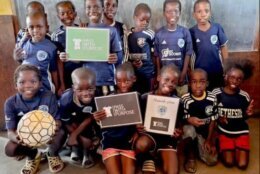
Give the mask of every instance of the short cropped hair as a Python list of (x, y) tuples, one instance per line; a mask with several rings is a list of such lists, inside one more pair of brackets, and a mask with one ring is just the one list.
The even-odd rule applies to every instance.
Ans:
[(208, 79), (208, 75), (206, 71), (200, 68), (195, 68), (197, 69), (192, 70), (189, 75), (190, 79), (192, 75), (197, 72), (199, 73), (203, 73), (205, 76), (207, 81)]
[(194, 2), (193, 11), (195, 12), (197, 4), (204, 2), (209, 4), (211, 10), (211, 4), (209, 0), (196, 0), (195, 4)]
[(147, 4), (143, 3), (140, 3), (135, 7), (134, 12), (134, 16), (138, 16), (141, 11), (148, 12), (151, 14), (151, 10), (149, 6)]
[(45, 13), (45, 9), (42, 3), (41, 3), (37, 1), (33, 1), (29, 2), (26, 6), (26, 9), (30, 8), (28, 7), (33, 7), (38, 6), (41, 12)]
[(116, 73), (121, 72), (126, 72), (127, 73), (129, 77), (131, 77), (135, 76), (135, 72), (133, 67), (131, 63), (130, 62), (126, 62), (122, 64), (117, 66), (116, 71)]
[(38, 18), (39, 17), (43, 19), (46, 25), (47, 25), (47, 21), (46, 14), (41, 12), (37, 12), (33, 13), (27, 14), (26, 19), (29, 18)]
[(162, 76), (165, 72), (169, 70), (176, 73), (177, 77), (181, 76), (180, 75), (180, 71), (178, 67), (176, 65), (172, 64), (168, 64), (168, 65), (163, 66), (161, 70), (160, 71), (160, 75)]
[[(104, 0), (98, 0), (101, 2), (101, 6), (104, 7)], [(85, 0), (85, 5), (86, 3), (86, 1), (88, 0)]]
[(72, 72), (71, 76), (73, 84), (76, 84), (80, 82), (78, 81), (84, 80), (88, 80), (91, 85), (95, 85), (96, 81), (96, 76), (94, 72), (90, 69), (85, 67), (81, 67), (76, 69)]
[(20, 72), (27, 71), (31, 71), (35, 72), (36, 75), (39, 81), (43, 80), (42, 79), (42, 76), (40, 71), (39, 68), (33, 65), (27, 64), (23, 64), (19, 66), (18, 66), (15, 71), (14, 74), (14, 83), (16, 84), (19, 77)]
[(75, 13), (75, 9), (76, 10), (74, 5), (71, 1), (65, 0), (66, 1), (61, 1), (56, 4), (56, 11), (59, 12), (58, 10), (60, 10), (57, 8), (64, 6), (70, 6)]
[(163, 11), (165, 11), (166, 5), (169, 3), (177, 3), (179, 6), (179, 11), (181, 11), (182, 7), (181, 2), (178, 0), (165, 0), (163, 4)]

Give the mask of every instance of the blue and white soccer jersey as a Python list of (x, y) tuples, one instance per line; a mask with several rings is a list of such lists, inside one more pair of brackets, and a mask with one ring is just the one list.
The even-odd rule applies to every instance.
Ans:
[(138, 32), (131, 32), (128, 37), (128, 44), (130, 57), (133, 54), (143, 54), (142, 58), (143, 57), (142, 61), (143, 63), (142, 67), (137, 69), (137, 74), (140, 74), (146, 77), (146, 78), (150, 78), (153, 77), (155, 70), (154, 64), (153, 63), (152, 56), (151, 52), (154, 46), (154, 38), (155, 34), (153, 30), (149, 29)]
[(228, 40), (225, 34), (223, 29), (219, 24), (215, 23), (211, 23), (211, 27), (206, 31), (201, 31), (198, 27), (197, 25), (196, 25), (190, 29), (191, 37), (192, 35), (193, 46), (195, 54), (196, 55), (194, 68), (201, 68), (205, 70), (208, 74), (219, 73), (223, 73), (223, 69), (221, 60), (220, 51), (221, 46), (227, 44)]
[[(107, 62), (83, 62), (83, 66), (86, 67), (90, 68), (91, 70), (95, 72), (96, 76), (96, 86), (115, 85), (115, 66), (114, 64), (110, 64)], [(94, 26), (90, 25), (87, 27), (92, 28), (98, 28), (109, 29), (110, 33), (110, 53), (117, 53), (121, 51), (122, 51), (122, 49), (119, 38), (117, 37), (119, 37), (115, 28), (113, 27), (108, 26), (104, 24), (100, 24)], [(123, 58), (118, 58), (121, 59)]]
[(206, 93), (206, 97), (204, 99), (200, 100), (198, 100), (191, 95), (191, 93), (188, 93), (182, 96), (182, 102), (184, 106), (184, 119), (187, 119), (191, 117), (196, 117), (205, 121), (205, 125), (199, 127), (195, 127), (196, 132), (201, 135), (204, 137), (202, 138), (207, 138), (208, 134), (208, 129), (210, 122), (215, 120), (218, 118), (217, 111), (217, 101), (215, 96), (211, 92), (207, 91)]
[(16, 129), (18, 123), (22, 116), (23, 116), (27, 113), (33, 110), (40, 110), (45, 111), (52, 115), (55, 119), (59, 119), (60, 117), (58, 113), (58, 104), (56, 98), (56, 97), (52, 92), (48, 91), (40, 90), (33, 99), (28, 101), (23, 99), (21, 95), (17, 93), (17, 94), (7, 99), (4, 106), (5, 119), (6, 123), (6, 128), (9, 129)]
[(213, 94), (216, 95), (217, 99), (218, 107), (218, 111), (219, 117), (226, 116), (227, 118), (228, 123), (226, 124), (218, 124), (218, 128), (221, 133), (228, 135), (237, 135), (248, 134), (249, 130), (248, 125), (246, 121), (247, 117), (246, 114), (247, 106), (248, 108), (250, 102), (250, 98), (247, 92), (240, 90), (236, 93), (232, 95), (225, 93), (222, 88), (215, 88), (217, 89), (213, 90)]
[(33, 43), (30, 39), (22, 45), (22, 49), (24, 49), (26, 53), (26, 56), (22, 63), (23, 64), (29, 64), (34, 65), (40, 69), (42, 77), (43, 88), (48, 90), (55, 91), (55, 88), (52, 82), (52, 80), (50, 72), (57, 71), (57, 49), (56, 45), (49, 40), (47, 39), (43, 39), (45, 40), (35, 43)]
[(176, 30), (173, 31), (166, 28), (165, 26), (161, 28), (157, 31), (155, 36), (154, 53), (155, 56), (160, 58), (161, 62), (161, 65), (164, 66), (170, 64), (175, 64), (181, 70), (183, 69), (184, 61), (186, 55), (192, 56), (191, 55), (193, 51), (191, 35), (188, 29), (179, 25), (178, 24)]

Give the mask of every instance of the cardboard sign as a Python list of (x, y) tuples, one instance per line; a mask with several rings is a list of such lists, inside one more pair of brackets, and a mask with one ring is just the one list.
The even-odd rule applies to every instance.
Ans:
[(136, 92), (132, 92), (128, 93), (113, 95), (99, 97), (95, 97), (95, 101), (97, 109), (98, 110), (106, 109), (107, 116), (105, 119), (101, 120), (101, 128), (114, 127), (122, 126), (127, 125), (141, 124), (142, 120), (139, 103), (138, 96)]
[(104, 62), (108, 61), (109, 53), (109, 29), (86, 28), (72, 27), (66, 27), (66, 52), (68, 55), (68, 60), (75, 61), (106, 61)]
[(170, 135), (174, 135), (173, 134), (175, 127), (178, 111), (180, 100), (179, 98), (167, 97), (162, 96), (148, 95), (145, 116), (145, 120), (144, 125), (146, 129), (146, 131), (154, 133)]

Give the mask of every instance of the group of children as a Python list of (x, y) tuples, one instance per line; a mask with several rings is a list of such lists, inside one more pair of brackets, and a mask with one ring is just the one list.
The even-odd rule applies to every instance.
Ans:
[[(71, 147), (71, 160), (87, 168), (95, 165), (92, 153), (100, 144), (102, 148), (101, 152), (107, 173), (115, 174), (124, 173), (135, 173), (136, 159), (141, 160), (143, 173), (155, 173), (156, 169), (154, 162), (158, 154), (162, 162), (162, 169), (164, 173), (179, 173), (177, 150), (178, 141), (183, 139), (185, 157), (184, 168), (186, 172), (196, 173), (196, 150), (200, 159), (208, 165), (215, 165), (218, 160), (218, 153), (226, 167), (236, 165), (243, 170), (247, 167), (249, 159), (249, 131), (246, 121), (247, 117), (253, 115), (253, 102), (245, 91), (240, 89), (241, 83), (252, 75), (253, 66), (251, 62), (245, 59), (237, 60), (228, 59), (227, 39), (221, 26), (210, 21), (211, 7), (209, 0), (197, 0), (194, 5), (193, 14), (197, 22), (190, 30), (177, 24), (181, 13), (181, 4), (179, 0), (165, 0), (163, 4), (163, 13), (167, 24), (155, 32), (148, 28), (152, 13), (147, 4), (141, 3), (136, 6), (133, 16), (135, 24), (129, 34), (124, 24), (115, 20), (119, 0), (85, 0), (85, 6), (86, 14), (90, 21), (86, 24), (74, 24), (77, 14), (72, 1), (61, 1), (56, 5), (57, 15), (62, 25), (49, 36), (47, 17), (43, 5), (37, 1), (30, 2), (27, 6), (26, 28), (19, 31), (16, 47), (14, 51), (14, 58), (22, 64), (16, 69), (14, 79), (18, 93), (8, 99), (5, 104), (5, 110), (6, 126), (10, 140), (6, 146), (5, 151), (8, 156), (27, 156), (26, 164), (21, 171), (22, 174), (34, 174), (38, 169), (42, 154), (36, 149), (27, 147), (20, 140), (16, 132), (16, 126), (22, 116), (32, 110), (44, 108), (55, 118), (59, 128), (49, 145), (47, 155), (50, 171), (55, 173), (61, 171), (64, 165), (58, 153), (64, 144)], [(111, 95), (139, 91), (142, 116), (145, 112), (148, 94), (161, 96), (180, 97), (182, 102), (178, 110), (178, 116), (175, 131), (170, 136), (148, 133), (143, 125), (125, 126), (113, 128), (99, 129), (98, 122), (106, 117), (105, 110), (96, 110), (94, 96)], [(66, 28), (72, 26), (98, 28), (105, 28), (110, 30), (110, 53), (107, 62), (72, 62), (67, 60), (66, 45)]]

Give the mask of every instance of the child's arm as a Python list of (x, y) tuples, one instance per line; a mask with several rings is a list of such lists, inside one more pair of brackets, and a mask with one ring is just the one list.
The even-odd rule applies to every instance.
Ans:
[(196, 117), (190, 116), (192, 117), (190, 117), (186, 120), (192, 125), (198, 127), (204, 125), (205, 123), (203, 120)]
[(118, 60), (117, 54), (115, 53), (111, 53), (110, 55), (109, 53), (108, 62), (110, 64), (116, 64)]
[(59, 88), (57, 92), (58, 96), (61, 96), (62, 92), (65, 90), (64, 75), (64, 63), (58, 58), (57, 62), (58, 66), (58, 75), (60, 82)]
[(158, 76), (160, 72), (161, 66), (161, 62), (159, 56), (155, 57), (155, 59), (156, 65), (155, 63), (156, 67), (156, 72), (157, 72), (156, 76)]
[[(58, 74), (57, 70), (55, 71), (51, 71), (51, 75), (53, 83), (55, 87), (55, 90), (57, 90), (59, 89), (57, 89), (59, 84), (58, 81)], [(56, 92), (58, 91), (56, 91), (54, 91)]]
[(252, 116), (254, 113), (254, 100), (251, 100), (248, 107), (247, 108), (246, 112), (247, 116)]
[(217, 153), (216, 152), (216, 149), (213, 134), (214, 136), (215, 125), (215, 121), (211, 121), (209, 125), (208, 136), (204, 143), (204, 148), (209, 152), (213, 154)]
[(7, 131), (7, 135), (9, 139), (13, 142), (17, 143), (18, 145), (20, 142), (19, 137), (15, 129), (8, 129)]
[(185, 78), (187, 74), (188, 68), (189, 68), (190, 58), (191, 56), (190, 55), (186, 55), (184, 61), (183, 69), (182, 70), (179, 81), (179, 85), (183, 85)]
[(222, 64), (225, 60), (226, 59), (228, 58), (228, 49), (227, 44), (224, 45), (220, 47), (221, 52), (222, 62)]

